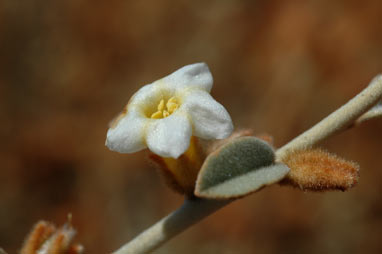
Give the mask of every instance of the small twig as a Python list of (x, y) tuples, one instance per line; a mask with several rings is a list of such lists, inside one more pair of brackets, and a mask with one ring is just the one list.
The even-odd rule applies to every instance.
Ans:
[[(119, 249), (113, 254), (138, 254), (149, 253), (189, 227), (231, 202), (233, 200), (224, 201), (196, 199), (194, 200), (186, 200), (183, 206), (174, 212), (165, 217)], [(371, 82), (363, 91), (347, 103), (307, 131), (300, 135), (284, 146), (276, 151), (276, 158), (279, 160), (291, 151), (310, 147), (326, 139), (332, 135), (350, 126), (362, 115), (382, 98), (382, 75), (378, 75)]]
[(154, 250), (173, 237), (217, 210), (231, 202), (226, 200), (224, 201), (200, 199), (196, 199), (192, 200), (186, 200), (180, 208), (162, 219), (152, 226), (115, 252), (113, 254), (128, 254), (149, 253)]
[(356, 126), (360, 125), (360, 124), (373, 119), (382, 118), (382, 104), (381, 104), (374, 107), (357, 119), (354, 124)]
[(378, 100), (382, 98), (382, 74), (376, 76), (364, 90), (344, 105), (332, 113), (310, 129), (308, 130), (291, 141), (278, 150), (276, 154), (278, 159), (283, 157), (290, 152), (294, 150), (309, 148), (316, 144), (317, 144), (340, 131), (345, 129), (353, 124), (357, 119), (378, 102)]

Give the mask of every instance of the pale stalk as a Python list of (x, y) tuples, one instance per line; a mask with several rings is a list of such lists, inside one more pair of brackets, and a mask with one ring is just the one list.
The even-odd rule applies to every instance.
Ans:
[(374, 107), (370, 110), (357, 119), (354, 123), (354, 125), (360, 125), (360, 124), (365, 122), (371, 120), (379, 118), (382, 118), (382, 104), (377, 107)]
[[(189, 227), (223, 207), (233, 200), (223, 201), (196, 199), (194, 200), (186, 200), (182, 207), (162, 219), (116, 251), (112, 254), (138, 254), (149, 253)], [(351, 100), (317, 124), (276, 151), (276, 158), (279, 160), (291, 151), (308, 148), (326, 139), (332, 135), (350, 126), (361, 116), (366, 112), (382, 98), (382, 75), (379, 75), (370, 82), (369, 86)]]
[(231, 200), (218, 201), (218, 200), (195, 199), (193, 200), (185, 200), (184, 204), (178, 209), (162, 219), (132, 240), (113, 253), (114, 254), (132, 254), (149, 253), (157, 248), (170, 239), (217, 210), (231, 202)]
[(350, 126), (361, 116), (377, 103), (382, 96), (382, 74), (376, 76), (364, 90), (344, 105), (328, 116), (311, 128), (295, 138), (284, 146), (277, 150), (276, 154), (278, 159), (283, 157), (292, 150), (296, 150), (309, 148), (316, 144), (341, 131), (348, 128)]

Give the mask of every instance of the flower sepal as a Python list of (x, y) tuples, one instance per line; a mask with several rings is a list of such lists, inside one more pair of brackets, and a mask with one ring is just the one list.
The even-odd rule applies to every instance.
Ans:
[(150, 152), (149, 158), (158, 169), (159, 172), (165, 181), (166, 184), (174, 191), (184, 195), (188, 198), (192, 199), (194, 195), (195, 183), (200, 169), (206, 157), (203, 148), (196, 137), (192, 136), (188, 150), (177, 159), (161, 157), (154, 153)]

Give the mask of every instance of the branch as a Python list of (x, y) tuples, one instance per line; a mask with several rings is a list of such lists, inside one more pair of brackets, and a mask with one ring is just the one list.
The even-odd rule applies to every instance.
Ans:
[[(195, 199), (193, 200), (186, 200), (182, 207), (162, 219), (116, 251), (112, 254), (139, 254), (148, 253), (154, 250), (170, 239), (194, 224), (233, 201), (229, 200), (220, 201), (216, 200)], [(349, 127), (382, 98), (382, 75), (378, 75), (370, 82), (369, 86), (347, 103), (317, 124), (276, 151), (276, 158), (279, 160), (293, 150), (308, 148)]]
[(312, 146), (349, 127), (361, 116), (377, 103), (382, 97), (382, 74), (380, 74), (375, 77), (365, 89), (347, 103), (325, 118), (317, 124), (282, 147), (276, 152), (277, 158), (280, 159), (293, 150), (298, 150), (312, 147)]
[(224, 201), (201, 199), (195, 199), (193, 200), (185, 200), (184, 204), (177, 210), (162, 219), (152, 226), (115, 252), (112, 254), (130, 254), (149, 253), (154, 250), (173, 237), (204, 218), (231, 202), (226, 200)]
[[(381, 103), (376, 106), (375, 106), (367, 112), (360, 117), (355, 121), (354, 126), (357, 126), (364, 122), (368, 121), (373, 119), (382, 118), (382, 103)], [(350, 126), (353, 127), (353, 126), (354, 125)]]

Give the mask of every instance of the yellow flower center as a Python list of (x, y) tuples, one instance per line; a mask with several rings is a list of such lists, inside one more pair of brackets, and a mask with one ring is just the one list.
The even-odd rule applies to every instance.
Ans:
[(159, 103), (157, 107), (157, 111), (152, 114), (151, 117), (153, 119), (159, 119), (164, 118), (170, 115), (175, 111), (178, 109), (179, 105), (175, 97), (171, 97), (167, 102), (166, 105), (164, 99), (162, 99)]

